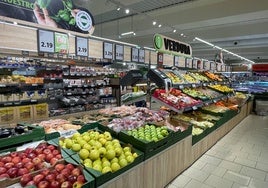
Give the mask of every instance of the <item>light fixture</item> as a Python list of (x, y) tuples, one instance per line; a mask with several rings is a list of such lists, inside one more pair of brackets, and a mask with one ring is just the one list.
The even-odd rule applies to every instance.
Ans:
[(131, 35), (131, 34), (135, 35), (135, 32), (133, 31), (129, 31), (131, 32), (126, 32), (121, 34), (121, 36)]
[(174, 29), (173, 32), (174, 34), (176, 31), (176, 29)]
[(136, 34), (134, 31), (133, 35), (135, 36)]
[(156, 21), (153, 21), (153, 25), (156, 25)]
[(180, 36), (183, 36), (185, 34), (181, 33)]
[(160, 23), (158, 26), (159, 28), (163, 26), (161, 25)]
[(153, 48), (147, 47), (143, 47), (143, 48), (151, 51), (155, 51), (155, 49)]
[(118, 6), (117, 11), (120, 11), (121, 8), (119, 7)]
[(15, 25), (19, 24), (17, 22), (13, 22), (14, 26)]
[(130, 10), (128, 9), (126, 9), (125, 12), (127, 14), (129, 14)]

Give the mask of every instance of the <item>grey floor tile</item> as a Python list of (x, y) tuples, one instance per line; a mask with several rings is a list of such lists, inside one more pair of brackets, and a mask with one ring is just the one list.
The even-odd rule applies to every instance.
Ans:
[(254, 179), (251, 179), (249, 186), (249, 188), (267, 188), (268, 186), (268, 182), (259, 180), (252, 178)]
[(227, 169), (223, 168), (210, 164), (206, 164), (202, 169), (202, 171), (207, 172), (207, 173), (215, 175), (221, 177), (226, 173)]
[(240, 174), (248, 176), (254, 178), (261, 180), (265, 180), (266, 176), (266, 173), (264, 171), (258, 170), (257, 169), (244, 166), (243, 166), (240, 172)]
[(219, 167), (221, 167), (235, 172), (239, 172), (241, 170), (242, 166), (242, 165), (227, 161), (222, 161), (219, 165)]
[(190, 168), (188, 169), (182, 174), (196, 180), (201, 181), (199, 182), (203, 182), (208, 178), (209, 174), (198, 169), (192, 168)]
[(208, 163), (216, 165), (219, 165), (222, 161), (223, 160), (212, 156), (210, 156), (205, 154), (199, 159), (201, 160)]
[(257, 162), (259, 157), (260, 156), (258, 156), (254, 154), (249, 154), (247, 158), (248, 159), (254, 161), (256, 161)]
[(207, 163), (201, 160), (197, 160), (191, 167), (197, 168), (198, 169), (202, 169)]
[(178, 187), (184, 187), (191, 179), (191, 178), (182, 174), (182, 175), (179, 176), (173, 181), (170, 183)]
[(165, 188), (181, 188), (172, 184), (167, 185)]
[(224, 174), (223, 178), (240, 184), (243, 185), (247, 186), (248, 185), (250, 181), (250, 177), (243, 175), (240, 174), (235, 172), (229, 171), (228, 171)]
[(233, 161), (236, 163), (246, 166), (251, 167), (255, 167), (257, 162), (256, 161), (252, 161), (248, 159), (240, 157), (238, 157)]
[(218, 188), (231, 188), (233, 184), (233, 181), (227, 180), (214, 175), (210, 175), (206, 181), (205, 180), (205, 184), (206, 184), (217, 187)]
[(183, 188), (211, 188), (215, 186), (213, 186), (207, 185), (199, 181), (193, 179)]
[(259, 169), (264, 171), (268, 171), (268, 163), (257, 162), (256, 167), (256, 169)]
[(234, 183), (232, 186), (232, 188), (248, 188), (248, 186), (242, 185), (235, 182)]

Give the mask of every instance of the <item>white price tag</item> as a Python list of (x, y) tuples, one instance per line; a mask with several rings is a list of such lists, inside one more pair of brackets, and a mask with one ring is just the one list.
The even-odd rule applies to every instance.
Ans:
[(103, 55), (104, 59), (113, 59), (113, 44), (111, 43), (104, 42), (103, 45), (104, 45), (103, 48)]
[(76, 37), (76, 56), (83, 56), (87, 57), (88, 55), (88, 42), (87, 38)]
[(195, 106), (192, 107), (193, 110), (197, 110), (197, 107)]
[(54, 53), (54, 45), (55, 47), (54, 38), (54, 33), (51, 31), (42, 30), (38, 30), (38, 48), (39, 52), (47, 52)]
[(115, 59), (118, 60), (123, 61), (124, 59), (124, 46), (122, 45), (115, 45)]

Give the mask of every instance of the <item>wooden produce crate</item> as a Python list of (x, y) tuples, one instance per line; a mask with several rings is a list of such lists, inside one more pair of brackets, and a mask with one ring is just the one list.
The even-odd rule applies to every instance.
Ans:
[(33, 108), (32, 105), (28, 105), (24, 106), (19, 106), (15, 109), (17, 109), (17, 119), (20, 121), (32, 121), (34, 118)]
[(2, 125), (8, 124), (16, 122), (17, 118), (17, 114), (16, 107), (3, 107), (5, 108), (0, 108), (0, 127), (2, 127)]
[(45, 119), (48, 118), (49, 114), (48, 108), (48, 104), (46, 103), (43, 103), (39, 104), (33, 105), (33, 112), (34, 120), (36, 121), (41, 119)]

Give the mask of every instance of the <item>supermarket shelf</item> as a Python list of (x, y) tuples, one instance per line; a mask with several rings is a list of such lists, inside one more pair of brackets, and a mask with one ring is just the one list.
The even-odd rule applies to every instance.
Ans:
[(148, 95), (145, 95), (141, 96), (132, 100), (126, 101), (127, 102), (122, 102), (122, 104), (126, 105), (130, 105), (130, 104), (145, 100), (146, 102), (146, 96)]

